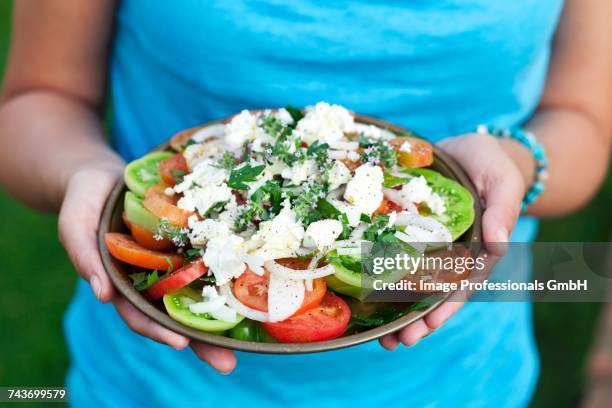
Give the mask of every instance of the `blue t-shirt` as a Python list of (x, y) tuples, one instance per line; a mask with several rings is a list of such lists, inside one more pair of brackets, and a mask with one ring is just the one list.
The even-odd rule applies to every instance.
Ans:
[[(551, 43), (562, 5), (562, 0), (491, 1), (487, 0), (451, 0), (373, 1), (259, 0), (205, 1), (123, 0), (117, 12), (116, 29), (110, 67), (110, 83), (114, 111), (113, 132), (115, 146), (127, 161), (138, 157), (179, 130), (249, 108), (308, 105), (323, 100), (403, 125), (434, 140), (471, 131), (480, 123), (515, 125), (528, 119), (538, 104), (546, 75)], [(537, 377), (537, 358), (532, 336), (529, 303), (469, 303), (436, 332), (411, 348), (401, 347), (393, 353), (383, 350), (376, 342), (333, 352), (293, 356), (281, 356), (238, 353), (238, 366), (231, 376), (221, 376), (196, 358), (190, 350), (176, 351), (132, 333), (109, 305), (99, 304), (82, 281), (65, 320), (66, 334), (73, 361), (68, 380), (71, 402), (76, 406), (205, 406), (379, 406), (386, 404), (412, 406), (524, 406), (529, 399)], [(512, 236), (522, 242), (534, 238), (536, 221), (522, 218)], [(529, 271), (529, 258), (510, 266)]]

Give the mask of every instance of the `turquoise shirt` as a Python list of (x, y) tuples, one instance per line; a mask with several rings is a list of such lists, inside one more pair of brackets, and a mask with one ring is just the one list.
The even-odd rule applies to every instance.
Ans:
[[(118, 9), (110, 69), (110, 82), (114, 112), (113, 129), (114, 145), (127, 161), (136, 158), (167, 139), (176, 131), (249, 108), (312, 104), (324, 100), (403, 125), (435, 140), (473, 130), (480, 122), (505, 126), (523, 123), (535, 110), (545, 81), (551, 42), (562, 6), (562, 0), (492, 1), (488, 0), (334, 1), (241, 0), (223, 1), (184, 0), (179, 2), (123, 0)], [(537, 378), (537, 357), (532, 337), (530, 304), (522, 303), (469, 303), (442, 327), (413, 348), (401, 347), (394, 352), (386, 352), (376, 342), (338, 351), (308, 355), (281, 356), (238, 353), (238, 367), (231, 376), (221, 376), (196, 358), (190, 350), (176, 351), (132, 333), (109, 305), (98, 304), (85, 284), (80, 283), (64, 324), (73, 362), (67, 381), (74, 406), (188, 406), (334, 406), (466, 406), (526, 406)], [(534, 238), (536, 221), (522, 218), (513, 234), (513, 240), (525, 241)], [(529, 259), (511, 266), (529, 272)]]

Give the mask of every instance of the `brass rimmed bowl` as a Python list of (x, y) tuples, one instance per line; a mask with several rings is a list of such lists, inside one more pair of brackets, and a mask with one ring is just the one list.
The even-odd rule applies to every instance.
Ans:
[[(275, 354), (295, 354), (328, 351), (353, 346), (374, 340), (399, 330), (431, 312), (452, 294), (433, 294), (428, 296), (428, 307), (410, 312), (391, 322), (381, 326), (345, 335), (331, 340), (309, 343), (284, 344), (280, 343), (262, 343), (239, 340), (197, 330), (188, 327), (172, 319), (165, 311), (161, 302), (153, 302), (140, 292), (136, 290), (128, 276), (129, 266), (113, 258), (105, 246), (104, 237), (107, 232), (123, 232), (127, 231), (122, 219), (124, 196), (127, 189), (122, 179), (114, 187), (107, 200), (100, 221), (98, 233), (98, 244), (104, 266), (118, 292), (125, 296), (131, 304), (154, 321), (171, 330), (198, 341), (230, 349), (249, 352)], [(482, 209), (475, 187), (463, 170), (452, 158), (434, 145), (434, 164), (430, 167), (446, 177), (456, 181), (468, 189), (474, 198), (475, 219), (473, 225), (457, 241), (469, 245), (481, 243), (482, 237), (481, 223), (482, 219)], [(398, 134), (414, 134), (409, 131), (385, 121), (362, 115), (356, 115), (355, 120), (360, 123), (375, 125)], [(210, 126), (224, 121), (219, 120), (205, 123), (200, 127)], [(168, 149), (169, 143), (165, 143), (154, 150), (163, 150)], [(408, 308), (412, 305), (407, 303), (400, 306)]]

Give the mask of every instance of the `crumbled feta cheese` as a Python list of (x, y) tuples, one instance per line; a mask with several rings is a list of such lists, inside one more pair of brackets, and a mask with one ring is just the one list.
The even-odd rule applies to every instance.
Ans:
[(245, 264), (241, 259), (241, 246), (244, 241), (241, 237), (232, 234), (226, 237), (219, 237), (209, 240), (203, 258), (204, 263), (207, 265), (214, 275), (218, 286), (228, 283), (231, 279), (239, 277), (245, 270)]
[(237, 149), (242, 147), (244, 143), (254, 141), (257, 139), (269, 139), (270, 137), (262, 128), (258, 127), (258, 117), (252, 114), (247, 110), (243, 110), (241, 113), (233, 117), (231, 121), (225, 126), (225, 141), (230, 148)]
[[(272, 164), (268, 164), (262, 173), (258, 175), (256, 181), (245, 183), (249, 186), (248, 195), (249, 197), (268, 181), (273, 179), (277, 175), (281, 174), (287, 167), (285, 163), (281, 161), (277, 161)], [(252, 166), (258, 165), (262, 163), (251, 163)]]
[(431, 187), (427, 185), (427, 180), (422, 176), (412, 178), (408, 183), (403, 185), (400, 193), (402, 198), (405, 202), (416, 203), (425, 203), (432, 212), (437, 215), (442, 215), (446, 210), (444, 202), (438, 194), (432, 191)]
[(279, 109), (273, 113), (273, 116), (278, 119), (285, 125), (290, 125), (294, 122), (293, 118), (289, 112), (284, 108)]
[(400, 146), (399, 150), (400, 152), (409, 153), (412, 151), (411, 145), (409, 142), (405, 142)]
[(363, 124), (359, 123), (355, 123), (355, 132), (362, 135), (367, 138), (372, 139), (380, 139), (389, 140), (396, 137), (393, 133), (387, 130), (374, 125)]
[(178, 200), (177, 206), (183, 210), (192, 212), (197, 210), (200, 215), (204, 216), (213, 205), (219, 202), (224, 202), (229, 200), (233, 195), (231, 189), (226, 185), (205, 184), (203, 187), (198, 187), (185, 191), (183, 197)]
[(346, 202), (333, 199), (327, 201), (329, 201), (334, 207), (347, 216), (348, 222), (350, 227), (356, 227), (360, 223), (361, 213), (360, 208)]
[(219, 141), (212, 141), (204, 144), (193, 144), (186, 147), (183, 153), (187, 166), (191, 169), (195, 168), (197, 164), (206, 159), (216, 161), (221, 157), (226, 150)]
[(168, 187), (164, 189), (164, 194), (167, 196), (174, 196), (175, 193), (173, 188), (172, 187)]
[(343, 150), (329, 150), (328, 153), (328, 157), (333, 160), (343, 160), (347, 158), (348, 156), (348, 152)]
[(354, 151), (351, 151), (347, 153), (347, 159), (351, 161), (358, 161), (360, 160), (360, 156), (358, 152)]
[(173, 187), (176, 193), (182, 193), (194, 186), (201, 186), (210, 184), (219, 185), (223, 184), (227, 179), (229, 174), (227, 170), (216, 167), (214, 162), (210, 160), (204, 160), (196, 164), (191, 173), (185, 175), (182, 182)]
[(357, 168), (353, 177), (348, 183), (344, 195), (345, 200), (359, 209), (364, 214), (370, 215), (379, 207), (383, 197), (383, 173), (381, 168), (377, 166), (373, 166), (369, 164), (364, 164)]
[(335, 161), (332, 167), (329, 172), (328, 180), (329, 186), (329, 191), (334, 190), (340, 187), (340, 186), (349, 182), (351, 178), (351, 174), (350, 171), (344, 163), (340, 161)]
[(190, 231), (188, 235), (192, 245), (198, 246), (203, 245), (208, 241), (215, 238), (225, 238), (231, 234), (230, 228), (228, 226), (225, 222), (211, 219), (205, 219), (200, 222), (196, 216), (191, 216), (188, 220), (188, 224)]
[(351, 133), (355, 131), (355, 124), (354, 119), (350, 112), (342, 106), (329, 104), (324, 102), (319, 102), (313, 107), (307, 108), (305, 117), (298, 122), (296, 129), (296, 133), (300, 136), (302, 140), (308, 144), (314, 143), (317, 139), (321, 142), (326, 142), (337, 141), (343, 138), (345, 133)]
[(304, 234), (304, 228), (298, 220), (295, 213), (291, 208), (288, 201), (285, 201), (284, 206), (277, 216), (270, 220), (259, 223), (259, 229), (251, 238), (249, 245), (258, 247), (255, 253), (264, 259), (269, 260), (294, 256), (296, 250), (300, 247)]
[(303, 246), (310, 249), (314, 249), (323, 250), (335, 242), (342, 232), (343, 228), (341, 221), (330, 219), (325, 220), (322, 220), (311, 223), (306, 230), (303, 242)]
[(292, 185), (298, 185), (307, 180), (312, 176), (317, 175), (317, 163), (313, 160), (309, 159), (304, 161), (303, 163), (296, 163), (291, 167), (287, 167), (281, 171), (281, 175), (283, 178), (289, 180)]

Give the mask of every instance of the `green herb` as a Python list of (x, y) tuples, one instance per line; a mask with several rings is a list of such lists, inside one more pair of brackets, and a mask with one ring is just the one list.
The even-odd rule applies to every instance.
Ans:
[(395, 166), (397, 163), (397, 153), (385, 140), (370, 140), (360, 135), (359, 141), (360, 147), (364, 148), (360, 158), (363, 163), (382, 164), (388, 168)]
[(158, 271), (154, 270), (151, 274), (147, 274), (144, 272), (134, 273), (129, 275), (130, 279), (133, 281), (133, 285), (136, 290), (141, 291), (146, 290), (159, 280)]
[(164, 239), (168, 239), (172, 241), (176, 246), (182, 247), (189, 243), (186, 229), (177, 227), (171, 225), (167, 219), (161, 219), (158, 224), (154, 232), (156, 238)]
[(282, 193), (280, 184), (280, 180), (268, 180), (258, 189), (251, 195), (251, 200), (258, 203), (269, 202), (271, 206), (272, 213), (277, 214), (280, 212), (282, 204)]
[(184, 146), (184, 148), (185, 148), (191, 145), (197, 144), (197, 142), (190, 138), (191, 139), (188, 139)]
[(293, 119), (295, 124), (304, 117), (304, 113), (299, 109), (291, 105), (287, 105), (285, 109), (286, 109)]
[(362, 213), (360, 216), (360, 221), (368, 224), (372, 222), (372, 221), (371, 217), (366, 214)]
[(226, 169), (226, 170), (231, 171), (235, 168), (236, 164), (236, 159), (231, 153), (226, 151), (223, 155), (215, 165), (215, 167)]
[(227, 201), (218, 201), (211, 205), (204, 215), (204, 218), (209, 218), (211, 214), (220, 212), (224, 210), (226, 203), (227, 205)]
[(174, 180), (175, 184), (178, 184), (182, 182), (184, 178), (187, 173), (185, 171), (177, 169), (173, 169), (171, 172), (172, 177)]
[(377, 214), (374, 218), (369, 228), (364, 232), (363, 237), (364, 239), (375, 242), (387, 242), (391, 243), (395, 242), (399, 242), (401, 241), (394, 236), (395, 232), (397, 232), (397, 228), (389, 225), (389, 216), (382, 214)]
[(196, 248), (190, 248), (185, 251), (184, 256), (184, 263), (188, 263), (192, 261), (200, 256), (200, 250)]
[(411, 179), (407, 178), (394, 176), (384, 171), (383, 175), (384, 179), (383, 184), (384, 187), (391, 188), (400, 185), (404, 184)]
[(169, 257), (165, 256), (167, 257), (164, 258), (168, 264), (168, 267), (166, 271), (166, 274), (170, 274), (174, 269), (174, 265), (172, 261)]
[(239, 213), (236, 219), (235, 224), (235, 228), (239, 231), (243, 231), (245, 230), (256, 221), (263, 221), (269, 219), (269, 212), (265, 209), (261, 203), (252, 201), (247, 202), (247, 203), (240, 207)]
[(256, 181), (257, 176), (263, 172), (266, 166), (264, 165), (251, 166), (251, 163), (247, 163), (231, 171), (229, 179), (227, 185), (232, 188), (240, 190), (247, 190), (248, 186), (245, 182), (251, 182)]
[(350, 234), (351, 234), (352, 230), (349, 224), (348, 218), (346, 214), (343, 213), (338, 216), (338, 220), (342, 223), (342, 228), (343, 228), (342, 232), (339, 236), (339, 239), (342, 240), (349, 238)]
[(318, 203), (325, 194), (325, 187), (317, 183), (313, 183), (294, 200), (293, 205), (293, 210), (296, 214), (298, 219), (302, 220), (306, 225), (317, 220), (311, 215), (309, 218), (309, 214), (312, 214)]
[(348, 270), (355, 273), (362, 274), (363, 270), (362, 264), (360, 258), (357, 258), (346, 255), (337, 255), (337, 252), (333, 251), (331, 256), (328, 257), (327, 260), (330, 263), (335, 264)]

